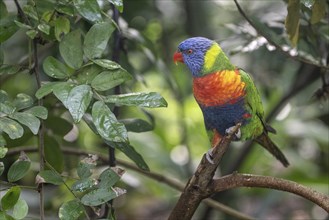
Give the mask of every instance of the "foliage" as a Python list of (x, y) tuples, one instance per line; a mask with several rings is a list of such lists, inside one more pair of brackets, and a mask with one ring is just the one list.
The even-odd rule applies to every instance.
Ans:
[[(233, 1), (174, 1), (70, 0), (29, 0), (25, 2), (0, 0), (0, 146), (1, 202), (0, 219), (23, 219), (40, 213), (29, 201), (39, 202), (38, 198), (26, 198), (23, 194), (28, 191), (37, 191), (45, 187), (56, 191), (54, 195), (47, 189), (44, 193), (49, 213), (58, 213), (59, 219), (75, 219), (94, 218), (108, 208), (107, 218), (114, 218), (114, 209), (110, 201), (125, 193), (127, 198), (122, 206), (117, 207), (116, 214), (125, 213), (125, 218), (154, 218), (158, 212), (167, 217), (177, 193), (170, 188), (143, 176), (148, 169), (185, 181), (193, 172), (203, 153), (208, 150), (209, 144), (203, 126), (203, 119), (191, 95), (191, 82), (186, 70), (173, 64), (171, 55), (179, 42), (189, 36), (199, 35), (218, 40), (235, 64), (251, 72), (261, 93), (267, 114), (278, 134), (273, 137), (287, 155), (292, 165), (283, 171), (264, 151), (244, 145), (233, 144), (223, 158), (220, 169), (223, 174), (236, 171), (284, 177), (327, 193), (328, 173), (328, 104), (325, 100), (329, 93), (327, 52), (324, 48), (328, 47), (328, 7), (325, 0), (251, 1), (240, 3), (246, 17), (240, 16)], [(287, 196), (268, 191), (252, 190), (248, 189), (220, 194), (218, 200), (236, 209), (261, 219), (272, 215), (278, 218), (297, 218), (301, 211), (304, 218), (324, 219), (327, 215), (311, 204), (297, 199), (298, 206)], [(130, 171), (120, 180), (123, 170), (108, 168), (103, 170), (104, 160), (91, 155), (81, 160), (77, 155), (86, 155), (90, 152), (100, 155), (107, 155), (108, 148), (116, 149), (116, 156), (119, 162), (128, 158), (144, 171), (142, 175)], [(216, 218), (231, 218), (221, 212), (213, 213), (213, 208), (200, 208), (196, 216), (205, 219), (212, 215)], [(323, 102), (310, 102), (313, 95)], [(115, 17), (117, 12), (121, 12), (119, 22)], [(24, 149), (21, 157), (12, 158)]]

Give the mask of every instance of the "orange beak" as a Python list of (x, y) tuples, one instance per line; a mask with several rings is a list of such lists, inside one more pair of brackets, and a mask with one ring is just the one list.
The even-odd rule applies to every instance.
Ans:
[(176, 65), (178, 61), (179, 62), (184, 63), (183, 56), (181, 52), (175, 52), (173, 58), (173, 59), (175, 63)]

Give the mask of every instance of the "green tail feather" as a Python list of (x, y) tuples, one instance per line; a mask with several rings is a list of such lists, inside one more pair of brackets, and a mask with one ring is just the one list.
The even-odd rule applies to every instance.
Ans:
[(266, 149), (274, 156), (283, 164), (283, 166), (287, 167), (289, 164), (288, 160), (286, 158), (282, 152), (281, 151), (269, 137), (267, 134), (267, 133), (264, 132), (254, 140)]

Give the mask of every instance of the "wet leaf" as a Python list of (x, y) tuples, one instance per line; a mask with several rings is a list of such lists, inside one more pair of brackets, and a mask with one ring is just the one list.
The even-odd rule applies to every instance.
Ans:
[(99, 183), (98, 187), (101, 188), (108, 188), (114, 186), (115, 183), (119, 181), (124, 172), (124, 170), (120, 169), (116, 169), (108, 168), (102, 172), (99, 178)]
[(42, 106), (35, 106), (23, 112), (31, 114), (39, 118), (46, 120), (48, 115), (48, 111), (47, 108), (46, 108)]
[(66, 104), (72, 116), (75, 123), (79, 122), (83, 116), (89, 105), (93, 94), (89, 85), (80, 85), (75, 87), (71, 90), (67, 99), (67, 103)]
[(116, 117), (106, 105), (103, 101), (98, 101), (94, 103), (92, 110), (92, 118), (97, 130), (101, 137), (109, 141), (116, 142), (128, 142), (128, 136), (127, 131), (123, 124), (117, 121)]
[(80, 201), (76, 199), (64, 203), (62, 204), (59, 210), (59, 218), (62, 220), (77, 220), (84, 212), (84, 207)]
[(60, 79), (65, 79), (69, 77), (73, 72), (71, 69), (61, 62), (55, 58), (51, 56), (49, 56), (44, 60), (43, 64), (43, 68), (46, 74), (51, 77), (53, 78)]
[(16, 108), (17, 110), (21, 110), (32, 106), (33, 105), (33, 101), (32, 97), (29, 96), (29, 95), (22, 93), (18, 93), (13, 102), (13, 104)]
[(19, 186), (12, 186), (1, 199), (1, 204), (2, 210), (8, 210), (14, 207), (18, 200), (20, 195), (21, 189)]
[(21, 154), (18, 160), (17, 160), (10, 166), (8, 171), (7, 176), (9, 182), (15, 182), (21, 179), (27, 174), (31, 164), (31, 162), (30, 160), (24, 152), (21, 152)]
[(102, 23), (97, 23), (93, 25), (87, 33), (85, 37), (84, 44), (84, 53), (86, 57), (92, 60), (93, 59), (101, 57), (102, 54), (106, 48), (109, 39), (111, 35), (115, 28), (114, 27), (111, 22), (100, 22)]
[(0, 117), (0, 131), (2, 131), (8, 134), (8, 136), (12, 139), (16, 139), (22, 137), (24, 132), (23, 128), (20, 124), (13, 120), (6, 117)]
[(63, 83), (61, 82), (49, 82), (47, 83), (42, 85), (41, 88), (38, 89), (35, 95), (37, 99), (40, 99), (49, 94), (53, 92), (54, 87), (58, 84)]
[(101, 188), (92, 191), (84, 195), (81, 199), (81, 203), (88, 206), (97, 206), (107, 202), (127, 192), (126, 191), (126, 190), (118, 188)]
[(12, 114), (11, 113), (10, 118), (17, 120), (20, 123), (28, 127), (35, 136), (38, 133), (40, 125), (40, 120), (36, 117), (33, 115), (29, 113), (23, 112), (16, 112)]
[(28, 212), (28, 206), (26, 201), (22, 199), (18, 199), (17, 203), (14, 205), (13, 212), (12, 216), (16, 219), (19, 220), (19, 219), (23, 219), (27, 216)]
[(147, 171), (149, 170), (149, 168), (148, 166), (141, 155), (130, 145), (127, 143), (118, 142), (114, 142), (106, 141), (105, 139), (105, 143), (111, 147), (115, 148), (121, 151), (122, 152), (129, 158), (140, 168)]
[(60, 175), (56, 172), (52, 170), (44, 170), (39, 172), (38, 176), (42, 178), (42, 183), (49, 183), (55, 185), (60, 185), (64, 183), (64, 181)]
[(123, 83), (124, 82), (129, 80), (133, 78), (132, 77), (129, 73), (122, 69), (115, 69), (117, 70), (107, 71), (101, 72), (100, 74), (95, 77), (91, 84), (91, 86), (95, 89), (99, 91), (105, 91), (115, 87)]
[(83, 54), (81, 37), (81, 33), (79, 29), (74, 31), (73, 31), (64, 36), (62, 40), (59, 45), (59, 49), (60, 53), (66, 64), (70, 67), (74, 69), (76, 69), (80, 68), (83, 62)]
[(92, 174), (92, 168), (93, 170), (96, 166), (96, 160), (99, 158), (95, 155), (89, 155), (89, 156), (80, 161), (77, 168), (77, 173), (80, 178), (81, 179), (85, 179), (91, 176)]
[(167, 103), (163, 97), (159, 94), (154, 92), (149, 92), (151, 93), (133, 93), (116, 95), (112, 95), (108, 96), (105, 98), (105, 102), (110, 103), (114, 103), (117, 105), (121, 105), (136, 106), (152, 108), (162, 107), (166, 107)]
[(97, 2), (97, 0), (87, 0), (89, 1), (81, 0), (73, 0), (74, 6), (80, 15), (90, 21), (93, 22), (101, 21), (102, 20), (101, 11), (99, 6)]
[(110, 70), (114, 70), (122, 68), (119, 64), (113, 61), (106, 59), (95, 59), (97, 60), (92, 60), (94, 63), (100, 66)]
[(66, 17), (60, 16), (62, 17), (58, 17), (55, 21), (55, 26), (54, 30), (55, 32), (55, 36), (58, 41), (61, 41), (62, 36), (66, 35), (70, 30), (70, 22)]
[(68, 108), (68, 100), (69, 94), (74, 87), (75, 85), (73, 83), (69, 82), (61, 82), (54, 86), (53, 88), (53, 92), (56, 97), (61, 101), (66, 108)]
[(71, 187), (72, 190), (74, 191), (85, 192), (83, 191), (89, 190), (95, 187), (98, 183), (99, 182), (95, 179), (85, 178), (80, 180), (79, 180), (73, 183)]

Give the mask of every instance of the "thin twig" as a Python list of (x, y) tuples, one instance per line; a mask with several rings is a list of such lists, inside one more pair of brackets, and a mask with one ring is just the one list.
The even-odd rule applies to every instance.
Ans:
[[(184, 191), (185, 184), (176, 179), (170, 178), (161, 174), (153, 172), (143, 170), (139, 168), (135, 165), (129, 162), (123, 160), (117, 159), (117, 164), (126, 168), (134, 171), (154, 180), (167, 185), (179, 191)], [(236, 219), (245, 220), (252, 220), (253, 218), (214, 200), (209, 198), (202, 200), (202, 202), (221, 212), (231, 216)], [(67, 155), (88, 156), (89, 154), (93, 154), (97, 155), (99, 160), (104, 164), (108, 164), (109, 160), (107, 156), (98, 152), (82, 150), (76, 147), (62, 147), (62, 152)], [(37, 152), (37, 147), (29, 146), (25, 146), (21, 147), (10, 148), (6, 155), (7, 156), (11, 156), (19, 154), (21, 150), (22, 151), (29, 153)]]
[(247, 174), (243, 174), (233, 173), (234, 174), (227, 175), (213, 181), (209, 188), (213, 193), (235, 188), (240, 187), (256, 187), (273, 189), (290, 192), (294, 194), (302, 197), (313, 202), (321, 207), (329, 213), (329, 197), (310, 188), (304, 186), (295, 182), (283, 179), (270, 176), (263, 176)]
[(281, 52), (287, 56), (295, 60), (312, 65), (325, 69), (329, 70), (329, 66), (325, 66), (317, 63), (315, 63), (307, 59), (300, 56), (294, 56), (292, 55), (281, 47), (280, 45), (275, 42), (265, 34), (264, 33), (262, 30), (258, 29), (254, 23), (245, 13), (240, 5), (237, 0), (233, 0), (239, 12), (245, 19), (256, 31), (259, 35), (265, 38), (268, 42), (269, 43)]

